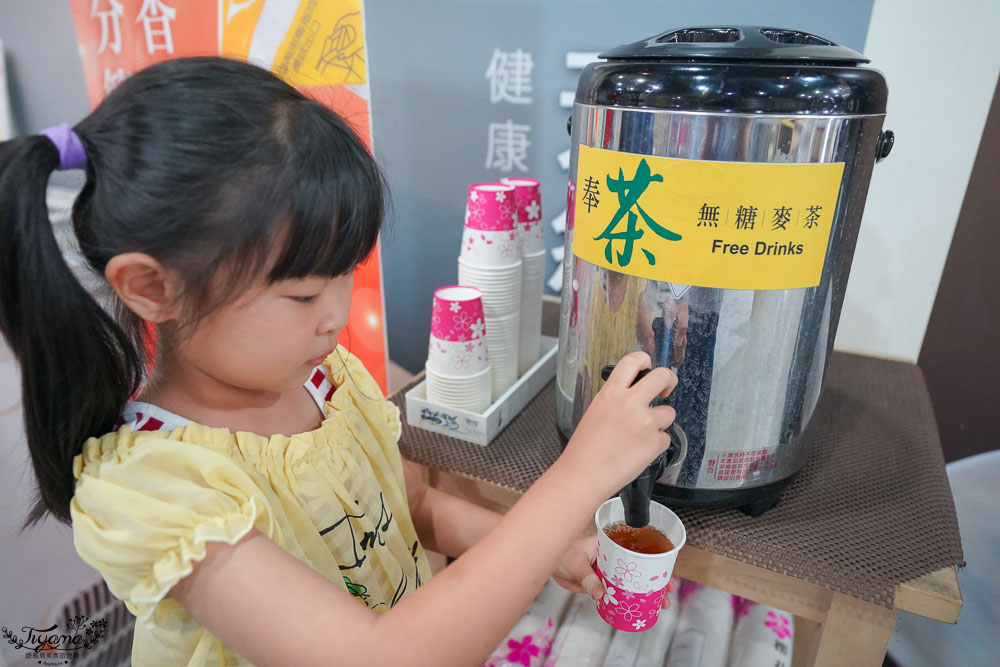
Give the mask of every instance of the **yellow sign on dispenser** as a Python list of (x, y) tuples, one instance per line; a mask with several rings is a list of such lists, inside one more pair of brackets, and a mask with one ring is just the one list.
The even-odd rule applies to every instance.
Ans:
[(660, 281), (717, 288), (758, 290), (803, 288), (818, 285), (827, 251), (844, 167), (844, 163), (761, 163), (688, 160), (610, 151), (581, 145), (578, 156), (574, 201), (572, 253), (587, 261), (625, 274)]

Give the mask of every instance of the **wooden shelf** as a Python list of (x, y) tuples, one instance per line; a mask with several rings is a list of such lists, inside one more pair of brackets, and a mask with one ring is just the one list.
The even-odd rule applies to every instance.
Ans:
[[(674, 571), (678, 576), (782, 609), (799, 617), (796, 633), (795, 665), (877, 667), (882, 664), (898, 611), (905, 611), (947, 623), (956, 623), (962, 606), (962, 599), (955, 568), (946, 568), (898, 585), (895, 592), (895, 606), (893, 610), (846, 595), (816, 584), (688, 545), (681, 550)], [(506, 512), (521, 495), (518, 491), (454, 471), (425, 467), (425, 479), (433, 487), (453, 493), (495, 511)]]

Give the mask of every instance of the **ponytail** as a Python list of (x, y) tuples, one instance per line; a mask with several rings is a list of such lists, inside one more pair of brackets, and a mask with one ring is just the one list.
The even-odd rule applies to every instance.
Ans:
[(63, 258), (48, 217), (45, 191), (50, 174), (59, 166), (60, 156), (52, 141), (42, 135), (0, 142), (0, 252), (0, 329), (21, 365), (24, 423), (39, 494), (27, 518), (25, 527), (37, 523), (49, 512), (62, 522), (70, 522), (70, 503), (74, 493), (73, 460), (88, 437), (110, 431), (127, 399), (138, 389), (143, 373), (143, 347), (137, 333), (126, 334), (77, 280)]

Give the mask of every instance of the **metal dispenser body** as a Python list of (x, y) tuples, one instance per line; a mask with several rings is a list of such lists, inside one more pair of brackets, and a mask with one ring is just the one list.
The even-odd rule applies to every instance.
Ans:
[(668, 502), (766, 509), (802, 466), (808, 452), (808, 430), (834, 340), (872, 169), (891, 147), (892, 133), (881, 133), (887, 93), (884, 78), (860, 54), (808, 33), (753, 26), (678, 29), (603, 53), (580, 77), (571, 118), (571, 153), (556, 393), (558, 429), (568, 439), (600, 386), (599, 369), (633, 350), (646, 350), (655, 364), (675, 368), (680, 383), (669, 400), (678, 413), (671, 435), (676, 453), (655, 486), (654, 497)]

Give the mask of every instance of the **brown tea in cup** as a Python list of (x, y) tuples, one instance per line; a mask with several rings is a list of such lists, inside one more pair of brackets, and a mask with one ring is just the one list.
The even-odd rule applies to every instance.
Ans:
[(650, 525), (639, 528), (628, 525), (624, 520), (608, 525), (603, 529), (606, 535), (614, 542), (625, 549), (639, 553), (648, 554), (656, 554), (670, 552), (674, 547), (664, 533)]

